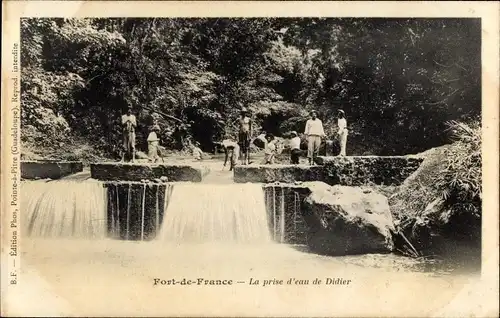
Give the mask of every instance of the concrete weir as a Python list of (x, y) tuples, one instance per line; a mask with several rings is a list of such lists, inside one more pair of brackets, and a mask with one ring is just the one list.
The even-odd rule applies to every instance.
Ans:
[(21, 177), (24, 179), (44, 179), (48, 178), (53, 179), (59, 179), (66, 176), (79, 172), (83, 171), (83, 163), (78, 161), (67, 161), (45, 160), (41, 161), (21, 161)]
[(239, 166), (235, 167), (234, 172), (234, 181), (239, 183), (250, 182), (273, 183), (271, 182), (317, 181), (321, 181), (331, 185), (335, 185), (356, 186), (374, 184), (381, 185), (399, 185), (408, 177), (417, 170), (423, 160), (422, 158), (410, 156), (360, 156), (338, 157), (322, 157), (316, 158), (316, 165), (311, 166), (305, 165), (261, 165)]
[(131, 163), (105, 163), (91, 164), (91, 178), (104, 181), (135, 181), (159, 179), (166, 177), (169, 182), (201, 182), (204, 176), (208, 174), (208, 169), (189, 165), (171, 164)]

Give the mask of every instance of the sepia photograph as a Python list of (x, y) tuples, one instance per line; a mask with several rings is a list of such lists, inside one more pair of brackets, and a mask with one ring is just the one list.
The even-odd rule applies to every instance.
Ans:
[[(12, 179), (12, 196), (6, 200), (15, 208), (5, 223), (11, 230), (6, 250), (21, 266), (9, 271), (8, 284), (31, 286), (8, 299), (9, 316), (338, 316), (433, 316), (466, 286), (481, 278), (483, 229), (483, 153), (484, 123), (482, 63), (482, 18), (456, 17), (68, 17), (20, 17), (18, 44), (9, 49), (20, 85), (13, 90), (20, 107), (10, 112), (13, 119), (9, 133), (19, 144), (15, 151), (19, 182)], [(32, 297), (41, 300), (26, 307)]]

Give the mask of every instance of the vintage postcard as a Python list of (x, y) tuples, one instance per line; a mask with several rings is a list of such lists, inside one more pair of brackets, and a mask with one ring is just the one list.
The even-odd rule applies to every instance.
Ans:
[(149, 1), (3, 1), (2, 6), (2, 201), (1, 316), (167, 317), (172, 316), (255, 317), (498, 317), (499, 131), (499, 2), (435, 2)]

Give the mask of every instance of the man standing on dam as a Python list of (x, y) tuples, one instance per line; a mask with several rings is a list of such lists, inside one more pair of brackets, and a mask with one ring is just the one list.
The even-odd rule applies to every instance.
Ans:
[(309, 164), (313, 165), (315, 157), (318, 155), (321, 143), (321, 139), (326, 136), (324, 130), (322, 122), (318, 117), (317, 119), (317, 113), (313, 110), (311, 113), (311, 117), (306, 123), (305, 131), (304, 133), (307, 138), (308, 148), (307, 155), (309, 160)]
[(240, 117), (238, 121), (239, 130), (238, 135), (238, 143), (240, 148), (241, 154), (242, 164), (245, 165), (249, 164), (249, 155), (250, 147), (252, 132), (252, 121), (250, 117), (250, 112), (245, 108), (243, 108), (240, 113)]
[(123, 148), (121, 161), (123, 162), (127, 156), (127, 161), (135, 162), (135, 130), (137, 126), (136, 116), (132, 114), (132, 106), (128, 105), (126, 114), (122, 115), (121, 122), (123, 130)]

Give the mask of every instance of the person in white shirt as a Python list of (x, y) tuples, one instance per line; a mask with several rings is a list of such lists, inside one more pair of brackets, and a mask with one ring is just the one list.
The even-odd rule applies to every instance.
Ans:
[(123, 129), (123, 144), (122, 160), (123, 162), (126, 154), (134, 163), (135, 159), (135, 130), (137, 126), (136, 117), (132, 113), (132, 108), (129, 104), (126, 114), (122, 115), (121, 121)]
[(158, 149), (159, 141), (157, 134), (160, 130), (160, 129), (159, 125), (155, 122), (152, 127), (147, 139), (148, 145), (148, 151), (149, 161), (154, 163), (158, 161), (159, 159)]
[(338, 131), (340, 146), (341, 150), (340, 151), (340, 156), (346, 156), (346, 147), (348, 131), (347, 126), (347, 122), (345, 116), (345, 114), (343, 110), (339, 110), (338, 113)]
[(307, 154), (310, 164), (313, 164), (315, 158), (318, 154), (320, 148), (321, 142), (321, 138), (326, 136), (324, 132), (323, 125), (321, 120), (317, 118), (317, 115), (315, 111), (311, 111), (311, 118), (306, 123), (305, 132), (303, 133), (307, 136), (308, 146), (308, 152)]
[(292, 164), (299, 164), (300, 155), (301, 153), (300, 146), (301, 140), (296, 131), (292, 131), (291, 133), (290, 131), (290, 138), (289, 145), (291, 153), (290, 155), (290, 159)]

